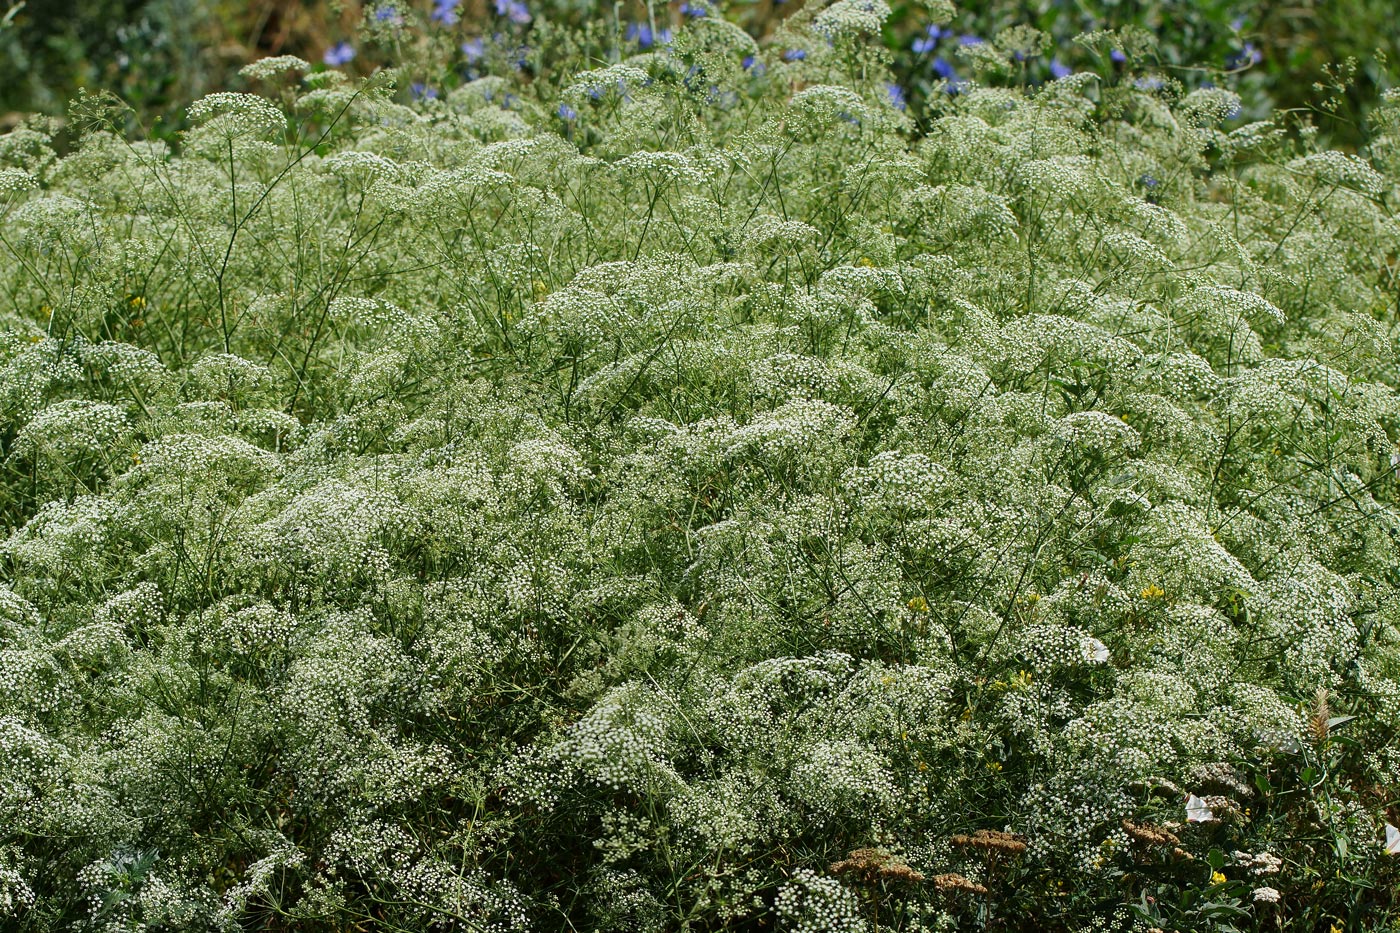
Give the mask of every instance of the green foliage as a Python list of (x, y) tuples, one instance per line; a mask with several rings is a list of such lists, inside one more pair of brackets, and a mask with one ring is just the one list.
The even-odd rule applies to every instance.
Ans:
[[(1236, 127), (1233, 92), (1154, 85), (1135, 70), (945, 93), (920, 134), (889, 94), (879, 5), (843, 2), (793, 15), (771, 45), (705, 16), (650, 50), (612, 59), (602, 28), (543, 31), (525, 68), (498, 42), (472, 79), (404, 92), (441, 59), (412, 23), (368, 25), (401, 42), (403, 69), (360, 80), (286, 56), (245, 69), (258, 91), (203, 96), (174, 142), (129, 136), (120, 102), (89, 94), (74, 104), (75, 146), (60, 155), (52, 121), (33, 117), (0, 139), (0, 909), (16, 930), (1384, 929), (1400, 918), (1400, 858), (1385, 849), (1400, 814), (1400, 374), (1397, 365), (1400, 98), (1382, 99), (1366, 154), (1330, 152), (1287, 114)], [(994, 51), (1007, 55), (1040, 41), (1023, 31)]]

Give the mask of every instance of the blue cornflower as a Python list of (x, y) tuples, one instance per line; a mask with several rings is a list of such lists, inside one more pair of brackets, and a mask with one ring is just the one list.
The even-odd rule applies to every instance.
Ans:
[(941, 39), (949, 33), (937, 25), (929, 25), (925, 31), (925, 35), (915, 39), (912, 44), (913, 51), (918, 54), (925, 54), (933, 50)]
[(648, 23), (630, 23), (626, 31), (626, 39), (637, 42), (641, 48), (651, 48), (654, 44), (669, 45), (672, 39), (671, 32), (668, 28), (661, 28), (654, 32)]
[(462, 43), (460, 47), (462, 52), (469, 62), (474, 63), (481, 60), (484, 56), (485, 52), (484, 38), (478, 37)]
[(397, 9), (392, 5), (379, 7), (374, 14), (375, 22), (384, 23), (388, 22), (396, 24), (401, 24), (402, 20), (399, 16)]
[(566, 122), (571, 122), (575, 120), (578, 115), (577, 111), (566, 103), (561, 103), (557, 109), (557, 113), (560, 118)]
[(438, 93), (437, 89), (421, 82), (413, 82), (410, 86), (411, 94), (414, 100), (434, 100), (438, 98)]
[(1155, 188), (1160, 184), (1159, 180), (1150, 174), (1143, 174), (1139, 179), (1139, 183), (1148, 188)]
[(450, 26), (457, 24), (460, 18), (457, 9), (461, 0), (435, 0), (434, 10), (430, 15), (431, 19), (443, 25)]
[(1250, 42), (1246, 42), (1239, 54), (1229, 57), (1226, 61), (1226, 68), (1232, 70), (1258, 64), (1262, 59), (1262, 53)]
[(805, 50), (797, 49), (789, 49), (784, 52), (782, 56), (784, 60), (789, 62), (805, 60), (808, 54)]
[(1068, 66), (1064, 64), (1057, 58), (1053, 58), (1049, 66), (1051, 75), (1055, 79), (1065, 78), (1073, 73), (1072, 69)]
[(495, 7), (497, 15), (508, 17), (513, 22), (519, 24), (528, 24), (533, 18), (523, 0), (495, 0)]
[(963, 46), (974, 46), (984, 44), (985, 40), (973, 34), (964, 34), (959, 37), (959, 44)]
[(683, 2), (680, 7), (679, 10), (682, 15), (697, 18), (706, 17), (709, 13), (709, 9), (702, 4), (694, 4), (687, 2)]
[(954, 66), (940, 55), (932, 63), (932, 70), (940, 77), (949, 80), (955, 80), (957, 76)]
[(1110, 50), (1110, 58), (1112, 62), (1119, 64), (1125, 63), (1127, 59), (1126, 54), (1120, 49), (1115, 48)]
[(766, 72), (766, 65), (762, 62), (758, 61), (754, 55), (747, 55), (742, 61), (742, 67), (754, 76), (763, 76)]
[(886, 93), (892, 106), (901, 111), (906, 110), (907, 104), (904, 90), (900, 85), (893, 83), (886, 83), (885, 87)]
[(325, 52), (323, 56), (324, 63), (332, 67), (336, 67), (346, 64), (354, 59), (356, 53), (354, 47), (347, 42), (342, 41)]

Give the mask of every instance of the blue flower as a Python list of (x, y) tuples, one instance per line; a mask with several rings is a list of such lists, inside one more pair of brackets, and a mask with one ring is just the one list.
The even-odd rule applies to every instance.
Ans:
[(900, 85), (892, 83), (886, 83), (885, 88), (887, 95), (892, 106), (901, 111), (906, 110), (907, 106), (904, 89)]
[(378, 8), (374, 14), (375, 21), (381, 23), (391, 22), (395, 24), (400, 24), (401, 20), (397, 11), (393, 5), (389, 5)]
[(434, 10), (430, 15), (431, 19), (443, 25), (450, 26), (457, 24), (460, 18), (457, 8), (461, 0), (435, 0)]
[(742, 61), (742, 67), (756, 77), (766, 74), (766, 65), (762, 62), (758, 61), (754, 55), (748, 55)]
[(332, 67), (336, 67), (346, 64), (354, 59), (356, 53), (354, 47), (347, 42), (342, 41), (326, 51), (323, 57), (324, 63)]
[(791, 49), (784, 51), (782, 58), (788, 62), (805, 60), (807, 56), (807, 51), (799, 49)]
[(935, 58), (932, 64), (933, 71), (940, 77), (949, 80), (955, 80), (957, 76), (956, 71), (953, 65), (945, 59), (940, 56)]
[(478, 37), (463, 43), (460, 47), (462, 52), (469, 62), (474, 63), (481, 60), (484, 56), (485, 52), (484, 38)]
[(508, 17), (513, 22), (519, 24), (527, 24), (533, 20), (528, 8), (522, 0), (495, 0), (496, 15)]
[(557, 113), (560, 118), (566, 122), (571, 122), (575, 120), (578, 115), (577, 111), (566, 103), (561, 103), (557, 109)]
[(414, 100), (434, 100), (438, 98), (438, 93), (437, 89), (420, 82), (413, 82), (410, 86), (411, 94)]
[(959, 37), (959, 44), (963, 46), (974, 46), (984, 44), (985, 40), (975, 35), (969, 34), (964, 34)]
[(1126, 62), (1127, 58), (1125, 53), (1120, 49), (1115, 48), (1110, 50), (1110, 59), (1115, 63), (1121, 64)]
[(685, 16), (700, 18), (709, 15), (709, 9), (705, 6), (701, 4), (695, 4), (687, 2), (683, 2), (679, 9), (680, 13)]
[(654, 32), (648, 23), (630, 23), (626, 31), (626, 39), (635, 41), (643, 48), (651, 48), (654, 44), (669, 45), (672, 39), (671, 31), (667, 28), (662, 28)]
[(1051, 75), (1055, 79), (1065, 78), (1073, 73), (1072, 69), (1064, 64), (1057, 58), (1053, 58), (1049, 66)]
[(1155, 188), (1160, 184), (1159, 180), (1150, 174), (1144, 174), (1138, 179), (1139, 183), (1148, 188)]
[(1159, 76), (1150, 75), (1135, 80), (1135, 87), (1140, 90), (1147, 91), (1161, 90), (1165, 86), (1165, 82)]
[(935, 48), (941, 38), (949, 34), (937, 25), (929, 25), (925, 31), (925, 35), (914, 39), (912, 46), (913, 51), (918, 54), (926, 54)]
[(1226, 61), (1226, 68), (1232, 70), (1247, 67), (1259, 63), (1262, 59), (1262, 53), (1251, 42), (1246, 42), (1239, 54), (1229, 57)]

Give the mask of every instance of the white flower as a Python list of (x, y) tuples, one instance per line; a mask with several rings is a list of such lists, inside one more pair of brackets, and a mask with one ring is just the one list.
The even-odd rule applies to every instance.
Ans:
[(1108, 661), (1109, 657), (1109, 650), (1106, 644), (1096, 638), (1092, 637), (1089, 639), (1090, 655), (1091, 660), (1097, 663), (1104, 663)]
[(1189, 794), (1186, 806), (1187, 822), (1208, 822), (1216, 819), (1211, 809), (1206, 805), (1205, 801), (1193, 794)]
[(1280, 893), (1277, 889), (1270, 887), (1261, 887), (1253, 890), (1252, 895), (1253, 901), (1257, 903), (1278, 903), (1281, 897)]
[(1386, 838), (1385, 849), (1387, 854), (1395, 855), (1400, 854), (1400, 829), (1391, 824), (1386, 824)]

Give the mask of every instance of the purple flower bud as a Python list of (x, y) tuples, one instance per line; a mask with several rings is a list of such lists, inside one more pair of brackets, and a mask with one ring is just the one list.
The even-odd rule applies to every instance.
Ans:
[(886, 83), (885, 87), (886, 93), (892, 106), (901, 111), (906, 110), (907, 104), (904, 90), (900, 85), (892, 83)]
[(782, 56), (784, 60), (789, 62), (805, 60), (807, 56), (807, 51), (799, 49), (789, 49), (784, 52)]
[(1057, 58), (1053, 58), (1049, 66), (1051, 75), (1055, 79), (1062, 79), (1072, 74), (1073, 70), (1064, 64)]
[(561, 103), (558, 108), (557, 113), (560, 118), (566, 122), (571, 122), (577, 119), (578, 114), (577, 111), (566, 103)]
[(1110, 58), (1114, 63), (1121, 64), (1126, 62), (1127, 58), (1126, 54), (1120, 49), (1113, 48), (1110, 52)]
[(485, 51), (484, 38), (478, 37), (463, 43), (460, 47), (464, 55), (471, 64), (479, 61), (484, 57)]

